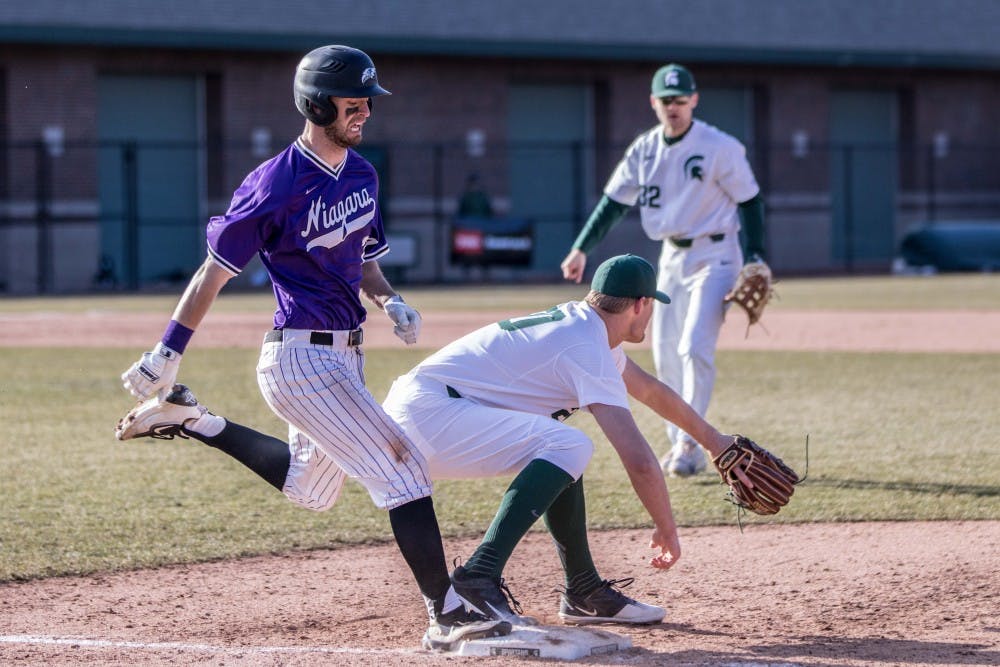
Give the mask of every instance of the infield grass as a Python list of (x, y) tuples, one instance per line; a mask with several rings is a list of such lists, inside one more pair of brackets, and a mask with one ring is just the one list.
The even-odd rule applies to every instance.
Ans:
[[(349, 483), (336, 508), (322, 514), (299, 509), (231, 458), (194, 440), (115, 442), (112, 427), (131, 404), (119, 385), (118, 373), (135, 359), (135, 350), (17, 349), (0, 349), (0, 419), (3, 426), (0, 444), (0, 581), (224, 558), (389, 540), (388, 520), (358, 484)], [(707, 418), (724, 432), (743, 432), (774, 450), (799, 472), (805, 472), (805, 435), (809, 435), (809, 476), (788, 507), (769, 519), (748, 517), (745, 523), (886, 520), (968, 520), (1000, 518), (1000, 452), (996, 439), (1000, 377), (1000, 355), (952, 355), (786, 352), (720, 352), (717, 389)], [(212, 411), (280, 436), (285, 429), (260, 399), (254, 377), (256, 350), (193, 350), (186, 353), (182, 377)], [(591, 433), (598, 447), (585, 477), (591, 527), (640, 527), (650, 525), (615, 454), (588, 415), (577, 415), (569, 422)], [(434, 500), (445, 536), (482, 534), (510, 478), (439, 483)], [(684, 526), (736, 523), (735, 512), (714, 475), (669, 481), (676, 518)], [(367, 377), (372, 393), (382, 399), (393, 378), (417, 364), (430, 350), (375, 350), (368, 354)], [(660, 421), (640, 405), (636, 417), (658, 454), (666, 449)], [(646, 369), (652, 366), (647, 351), (632, 354)]]

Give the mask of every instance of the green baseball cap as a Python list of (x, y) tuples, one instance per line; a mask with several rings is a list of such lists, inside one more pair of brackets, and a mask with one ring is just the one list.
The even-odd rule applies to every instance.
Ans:
[(652, 95), (656, 97), (681, 96), (688, 96), (696, 92), (695, 80), (689, 70), (679, 64), (671, 63), (660, 68), (653, 77), (651, 87)]
[(629, 254), (612, 257), (599, 265), (592, 280), (591, 289), (596, 292), (615, 297), (635, 298), (646, 297), (653, 298), (665, 304), (670, 304), (670, 297), (656, 289), (656, 273), (652, 265), (641, 257)]

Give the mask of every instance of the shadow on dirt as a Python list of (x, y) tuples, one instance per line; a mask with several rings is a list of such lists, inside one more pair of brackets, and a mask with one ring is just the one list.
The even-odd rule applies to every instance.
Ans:
[[(842, 666), (846, 661), (879, 664), (942, 665), (1000, 665), (1000, 651), (997, 647), (984, 644), (956, 643), (884, 638), (846, 638), (819, 636), (800, 637), (789, 643), (760, 644), (740, 646), (740, 650), (729, 651), (701, 650), (691, 649), (673, 652), (633, 649), (634, 653), (657, 663), (669, 661), (670, 665), (709, 665), (724, 667), (779, 665), (784, 666), (807, 665), (811, 667)], [(681, 631), (687, 634), (720, 635), (725, 633), (705, 632), (680, 624), (663, 624), (663, 630), (674, 632)]]

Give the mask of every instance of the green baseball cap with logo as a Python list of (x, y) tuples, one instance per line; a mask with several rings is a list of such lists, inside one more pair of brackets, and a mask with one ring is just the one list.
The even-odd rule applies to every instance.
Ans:
[(656, 97), (681, 96), (689, 96), (697, 91), (695, 81), (689, 70), (679, 64), (671, 63), (660, 68), (653, 77), (651, 87), (652, 95)]
[(656, 288), (656, 273), (652, 265), (642, 257), (630, 254), (614, 256), (599, 265), (592, 280), (591, 289), (596, 292), (615, 297), (636, 298), (644, 297), (653, 298), (665, 304), (670, 304), (670, 297)]

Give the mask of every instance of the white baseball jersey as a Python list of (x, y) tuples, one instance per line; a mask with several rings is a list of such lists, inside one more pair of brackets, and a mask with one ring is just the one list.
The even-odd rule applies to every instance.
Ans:
[(446, 346), (417, 366), (413, 372), (451, 386), (461, 395), (484, 405), (559, 418), (593, 402), (630, 408), (622, 375), (627, 358), (621, 347), (608, 348), (606, 326), (594, 309), (584, 302), (568, 302), (543, 312), (504, 321), (481, 328)]
[(575, 411), (595, 403), (629, 408), (627, 393), (621, 374), (627, 361), (621, 346), (609, 349), (606, 326), (597, 313), (584, 302), (564, 303), (547, 311), (505, 321), (479, 329), (446, 346), (393, 384), (383, 406), (425, 457), (433, 479), (488, 477), (518, 472), (533, 459), (546, 460), (578, 480), (593, 455), (593, 444), (584, 432), (561, 422)]
[(695, 118), (687, 135), (674, 145), (668, 145), (663, 136), (662, 126), (658, 125), (638, 137), (629, 147), (604, 188), (604, 193), (613, 200), (631, 206), (639, 204), (643, 230), (652, 240), (664, 240), (668, 238), (694, 238), (717, 233), (736, 233), (739, 228), (736, 204), (749, 200), (760, 190), (746, 157), (744, 147), (737, 139)]

